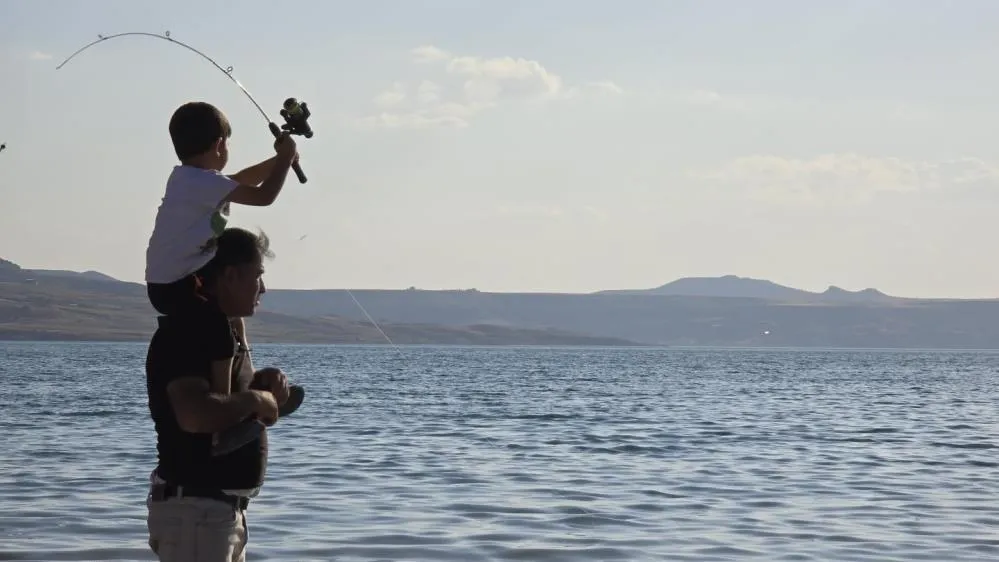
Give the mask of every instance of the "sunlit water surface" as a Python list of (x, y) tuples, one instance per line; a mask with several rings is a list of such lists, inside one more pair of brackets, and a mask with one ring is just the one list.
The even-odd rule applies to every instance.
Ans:
[[(256, 346), (255, 364), (280, 366), (309, 392), (302, 409), (272, 428), (270, 465), (265, 489), (249, 509), (250, 560), (361, 560), (716, 561), (999, 561), (999, 393), (996, 372), (999, 356), (986, 353), (604, 349)], [(0, 560), (151, 560), (145, 533), (145, 497), (148, 475), (155, 463), (155, 440), (146, 405), (143, 344), (0, 343)]]

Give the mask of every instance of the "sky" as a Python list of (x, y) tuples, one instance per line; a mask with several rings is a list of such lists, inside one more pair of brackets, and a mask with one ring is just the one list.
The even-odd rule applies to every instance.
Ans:
[(0, 256), (26, 267), (100, 271), (124, 280), (142, 282), (146, 246), (167, 177), (176, 163), (166, 128), (171, 112), (186, 100), (207, 100), (223, 109), (234, 125), (229, 173), (272, 156), (273, 140), (262, 117), (234, 83), (198, 55), (156, 38), (129, 36), (98, 43), (58, 70), (56, 65), (97, 36), (136, 31), (164, 33), (204, 52), (233, 73), (273, 119), (287, 96), (309, 102), (314, 138), (297, 138), (307, 184), (290, 177), (277, 203), (267, 208), (232, 207), (231, 225), (266, 231), (276, 255), (265, 277), (270, 288), (399, 288), (577, 292), (654, 287), (684, 276), (741, 275), (811, 290), (876, 288), (901, 297), (999, 297), (999, 137), (999, 4), (988, 0), (944, 1), (636, 0), (295, 1), (282, 11), (261, 0), (202, 1), (4, 0), (0, 7), (0, 151)]

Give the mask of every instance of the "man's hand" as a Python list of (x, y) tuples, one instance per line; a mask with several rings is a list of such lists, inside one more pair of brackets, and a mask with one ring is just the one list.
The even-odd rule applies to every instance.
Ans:
[(268, 367), (256, 371), (254, 375), (254, 387), (269, 390), (273, 395), (274, 399), (278, 405), (284, 404), (287, 400), (289, 396), (289, 388), (287, 376), (278, 368)]

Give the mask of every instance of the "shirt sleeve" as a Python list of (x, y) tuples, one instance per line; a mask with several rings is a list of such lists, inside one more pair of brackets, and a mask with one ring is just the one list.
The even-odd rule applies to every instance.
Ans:
[(193, 377), (200, 378), (210, 385), (212, 381), (212, 360), (209, 354), (210, 346), (205, 345), (197, 331), (192, 331), (182, 324), (175, 324), (167, 326), (161, 326), (154, 335), (149, 348), (146, 361), (147, 384), (149, 391), (149, 407), (155, 420), (173, 419), (174, 413), (167, 394), (167, 389), (172, 382), (180, 378)]
[(210, 380), (210, 360), (206, 353), (206, 347), (201, 344), (197, 335), (181, 325), (172, 322), (168, 325), (161, 325), (154, 336), (147, 358), (147, 369), (154, 374), (157, 382), (165, 388), (175, 379), (187, 377), (200, 377)]
[(222, 316), (192, 318), (188, 321), (180, 318), (171, 318), (168, 324), (161, 327), (156, 337), (160, 339), (157, 348), (160, 352), (156, 354), (155, 360), (163, 383), (167, 384), (173, 379), (188, 376), (199, 376), (210, 377), (212, 362), (235, 357), (235, 339), (227, 319)]

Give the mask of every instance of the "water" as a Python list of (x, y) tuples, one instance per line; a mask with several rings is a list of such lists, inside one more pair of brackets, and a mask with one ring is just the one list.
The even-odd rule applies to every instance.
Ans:
[[(248, 514), (251, 560), (335, 560), (742, 561), (962, 561), (999, 559), (998, 355), (988, 353), (585, 349), (258, 346), (256, 366), (279, 365), (309, 390), (303, 409), (273, 427), (268, 483)], [(144, 387), (144, 345), (0, 343), (0, 560), (151, 560), (145, 536), (145, 491), (155, 452)]]

